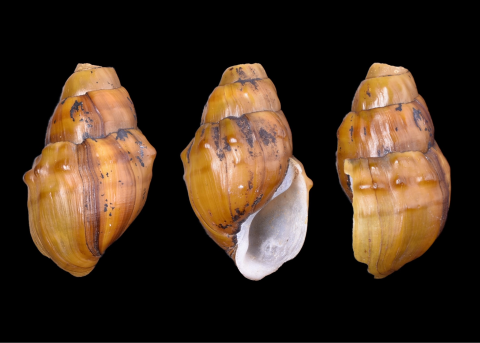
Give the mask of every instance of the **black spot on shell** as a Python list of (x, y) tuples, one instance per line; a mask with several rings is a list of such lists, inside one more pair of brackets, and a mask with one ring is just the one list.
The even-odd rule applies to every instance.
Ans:
[(235, 209), (236, 214), (233, 216), (232, 217), (232, 218), (234, 222), (237, 222), (245, 212), (245, 209), (244, 211), (240, 211), (240, 209), (238, 208)]
[(74, 116), (75, 113), (79, 111), (80, 108), (83, 112), (84, 111), (83, 104), (83, 102), (78, 102), (76, 99), (70, 110), (70, 117), (71, 117), (73, 121), (75, 121)]
[(129, 139), (128, 138), (128, 131), (126, 131), (122, 129), (119, 129), (117, 135), (116, 140), (121, 139), (119, 140), (125, 141), (125, 138)]
[(255, 200), (252, 206), (253, 208), (260, 202), (263, 197), (263, 194), (260, 194)]
[(217, 224), (217, 226), (223, 229), (227, 229), (228, 227), (232, 227), (232, 225), (228, 224), (224, 225), (220, 224)]
[(265, 129), (261, 128), (259, 131), (260, 138), (261, 138), (264, 144), (268, 146), (270, 142), (270, 141), (275, 144), (276, 143), (276, 139), (275, 136), (276, 132), (274, 130), (274, 135), (271, 134), (266, 131)]
[(250, 124), (248, 120), (245, 116), (243, 116), (238, 118), (232, 117), (231, 119), (235, 121), (238, 127), (239, 127), (247, 142), (250, 147), (253, 148), (253, 141), (254, 143), (253, 137), (253, 133), (251, 129)]
[(188, 163), (190, 163), (190, 159), (189, 158), (192, 146), (193, 146), (193, 141), (188, 148), (187, 153), (187, 159)]
[(353, 129), (354, 131), (353, 126), (351, 126), (350, 130), (349, 128), (351, 139), (353, 142)]
[(219, 143), (220, 138), (219, 127), (217, 126), (213, 126), (212, 129), (213, 136), (211, 137), (213, 138), (216, 149), (216, 154), (220, 161), (222, 161), (225, 156), (223, 151), (220, 146), (220, 141)]
[(223, 138), (224, 144), (223, 149), (229, 151), (231, 151), (231, 148), (229, 144), (226, 136), (224, 137)]
[[(96, 142), (98, 141), (93, 137), (90, 136), (88, 132), (84, 132), (83, 137), (82, 135), (83, 140), (90, 139), (91, 139)], [(101, 136), (100, 138), (102, 138)]]
[(144, 167), (144, 164), (142, 160), (139, 156), (136, 156), (136, 157), (139, 161), (142, 167)]
[(402, 103), (398, 104), (398, 107), (394, 109), (397, 111), (402, 111), (402, 104), (400, 104)]
[(237, 69), (236, 67), (236, 71), (239, 75), (239, 78), (243, 78), (245, 79), (249, 76), (244, 72), (242, 67), (238, 67)]
[(258, 89), (258, 86), (257, 81), (261, 80), (261, 78), (247, 79), (243, 79), (239, 78), (238, 80), (233, 83), (241, 83), (242, 86), (249, 82), (250, 83), (256, 88), (254, 89)]
[(364, 133), (365, 137), (367, 133), (366, 131), (366, 127), (364, 127)]
[(420, 127), (418, 122), (422, 120), (423, 118), (421, 114), (421, 111), (414, 108), (413, 109), (413, 115), (415, 122), (416, 125), (419, 129), (421, 132), (421, 127)]

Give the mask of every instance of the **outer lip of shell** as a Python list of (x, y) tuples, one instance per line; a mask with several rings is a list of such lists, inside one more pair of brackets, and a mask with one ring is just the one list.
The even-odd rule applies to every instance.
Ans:
[(294, 158), (290, 158), (287, 173), (284, 180), (274, 194), (271, 200), (260, 210), (253, 214), (243, 223), (237, 236), (237, 245), (234, 259), (239, 270), (246, 278), (257, 281), (276, 271), (283, 263), (294, 258), (302, 248), (306, 234), (308, 218), (308, 193), (313, 184), (306, 174), (300, 162)]

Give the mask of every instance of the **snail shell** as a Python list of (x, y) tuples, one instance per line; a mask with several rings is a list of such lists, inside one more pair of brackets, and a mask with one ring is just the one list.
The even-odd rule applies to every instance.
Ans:
[(306, 233), (308, 213), (308, 193), (313, 184), (306, 175), (302, 164), (292, 156), (292, 136), (287, 120), (281, 110), (275, 87), (260, 64), (244, 64), (229, 68), (224, 72), (220, 84), (211, 94), (202, 114), (201, 125), (192, 140), (181, 154), (184, 170), (184, 178), (192, 208), (209, 236), (228, 253), (244, 276), (253, 280), (259, 280), (275, 271), (285, 262), (295, 257), (302, 247)]
[(35, 160), (32, 169), (23, 176), (28, 188), (28, 204), (30, 231), (35, 244), (42, 254), (50, 258), (61, 268), (76, 276), (86, 276), (94, 267), (107, 248), (122, 235), (144, 206), (152, 175), (152, 167), (156, 152), (138, 128), (135, 109), (127, 91), (121, 86), (114, 69), (85, 64), (79, 64), (64, 86), (61, 98), (48, 125), (45, 148)]
[(405, 68), (376, 63), (370, 67), (366, 78), (357, 89), (352, 105), (352, 112), (346, 115), (338, 131), (337, 169), (341, 186), (354, 206), (353, 245), (355, 259), (368, 265), (368, 272), (378, 278), (384, 278), (427, 251), (444, 227), (450, 203), (451, 186), (449, 165), (434, 139), (434, 129), (432, 120), (424, 99), (419, 95), (412, 74)]

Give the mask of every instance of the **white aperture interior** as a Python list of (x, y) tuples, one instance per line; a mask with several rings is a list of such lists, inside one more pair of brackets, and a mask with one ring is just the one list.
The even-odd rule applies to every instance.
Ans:
[(306, 234), (308, 214), (308, 192), (302, 168), (294, 159), (290, 158), (287, 172), (283, 182), (278, 188), (269, 202), (259, 211), (251, 215), (242, 225), (237, 237), (237, 248), (235, 260), (238, 270), (247, 278), (253, 280), (259, 280), (277, 270), (282, 264), (296, 256), (303, 245)]

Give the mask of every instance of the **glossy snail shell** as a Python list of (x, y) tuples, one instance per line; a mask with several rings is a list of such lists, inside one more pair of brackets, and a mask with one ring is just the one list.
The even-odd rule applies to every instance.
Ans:
[(189, 198), (194, 211), (207, 233), (235, 262), (240, 272), (249, 279), (258, 280), (274, 272), (285, 262), (295, 257), (302, 247), (306, 233), (308, 213), (308, 193), (313, 184), (306, 175), (302, 164), (292, 156), (292, 136), (287, 120), (281, 110), (275, 87), (260, 64), (244, 64), (231, 67), (224, 72), (220, 84), (210, 96), (204, 109), (200, 126), (192, 140), (181, 154)]
[(354, 206), (353, 245), (355, 259), (368, 265), (368, 271), (378, 279), (386, 277), (407, 263), (421, 256), (433, 243), (444, 227), (450, 203), (451, 186), (449, 165), (434, 139), (434, 129), (432, 120), (424, 99), (418, 94), (415, 82), (410, 72), (405, 68), (376, 63), (370, 67), (366, 78), (357, 89), (352, 105), (352, 112), (347, 114), (338, 130), (337, 169), (341, 186)]
[(94, 267), (107, 248), (120, 237), (140, 212), (145, 203), (152, 175), (152, 167), (156, 152), (138, 128), (135, 109), (127, 91), (121, 85), (114, 69), (85, 64), (79, 64), (64, 86), (60, 101), (49, 122), (46, 138), (46, 145), (41, 154), (35, 159), (32, 169), (23, 176), (28, 188), (28, 206), (30, 231), (35, 244), (42, 254), (50, 258), (61, 268), (76, 276), (86, 276)]

